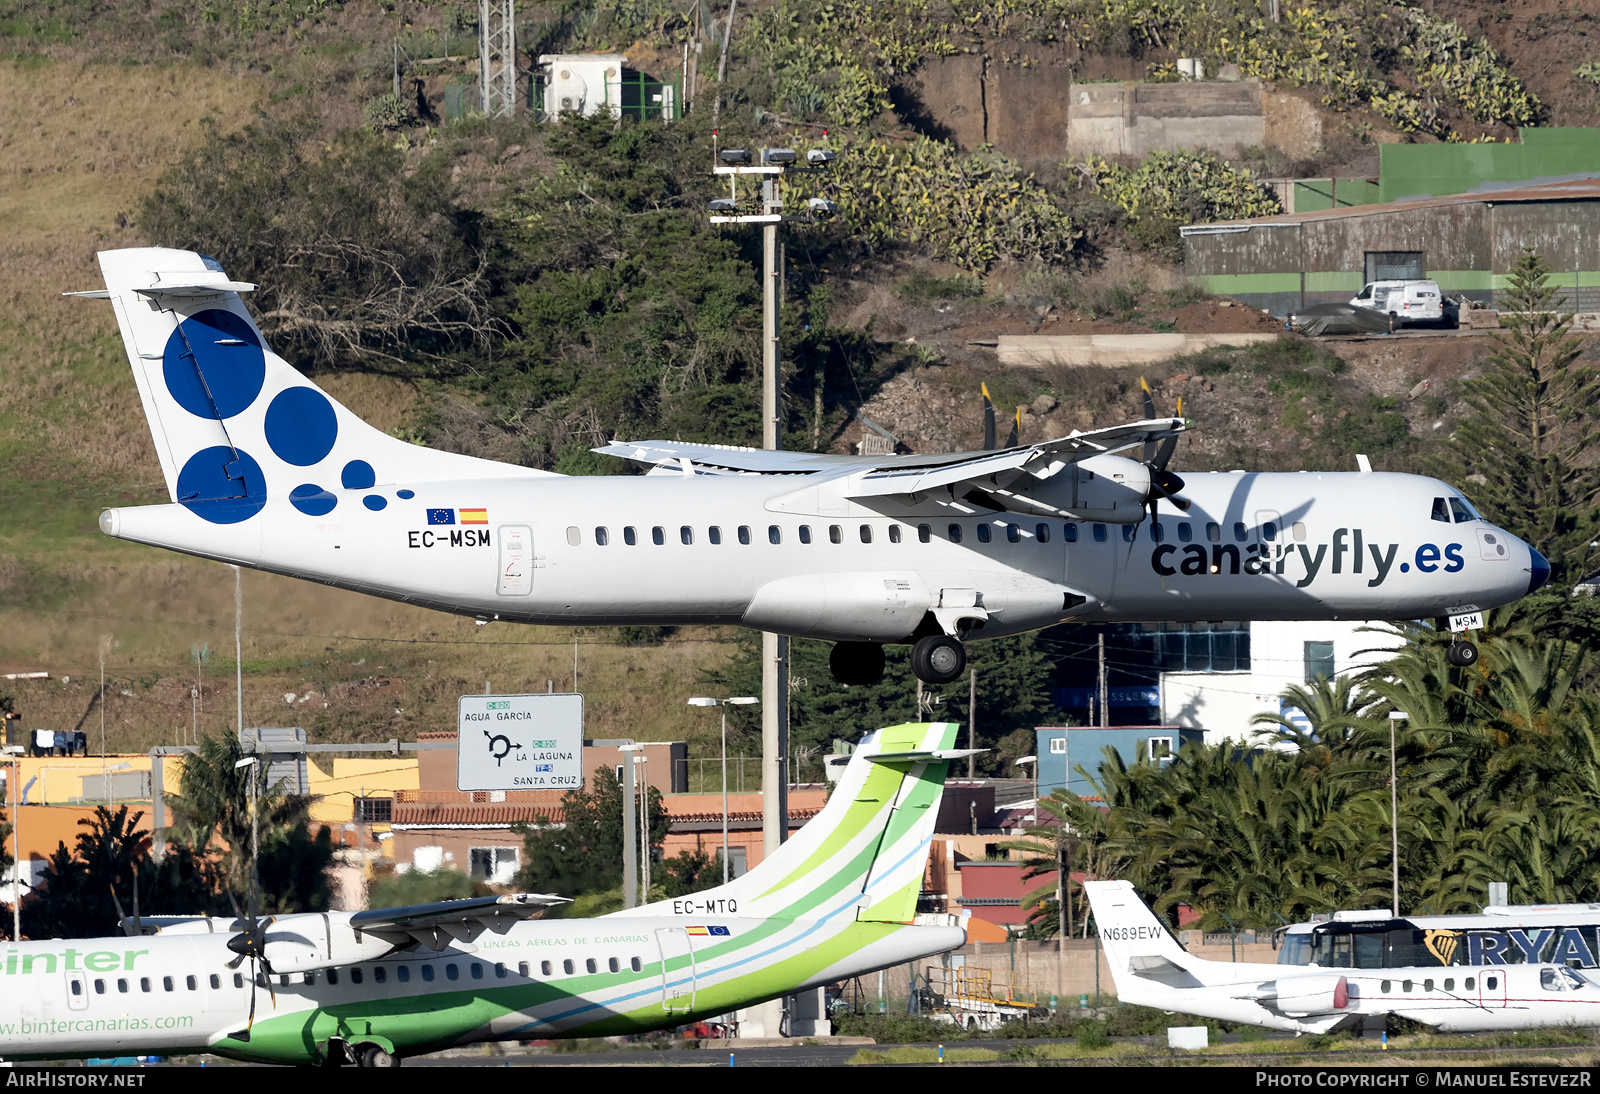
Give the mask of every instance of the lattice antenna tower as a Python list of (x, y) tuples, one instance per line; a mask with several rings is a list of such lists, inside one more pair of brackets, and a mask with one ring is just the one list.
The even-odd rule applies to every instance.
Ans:
[(514, 0), (480, 0), (480, 79), (483, 113), (489, 117), (512, 116), (516, 101), (516, 52), (514, 18)]

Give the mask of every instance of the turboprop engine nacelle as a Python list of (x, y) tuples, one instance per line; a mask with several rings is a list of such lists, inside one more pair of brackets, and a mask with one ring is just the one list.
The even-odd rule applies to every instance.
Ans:
[(1042, 516), (1115, 524), (1134, 524), (1144, 519), (1151, 483), (1150, 469), (1141, 462), (1116, 456), (1097, 456), (1075, 463), (1054, 462), (1036, 476), (1015, 481), (1004, 495), (1007, 510)]
[(306, 972), (379, 959), (394, 950), (394, 945), (377, 937), (352, 930), (347, 923), (323, 913), (281, 917), (267, 927), (264, 954), (273, 970), (279, 972)]
[(1298, 1017), (1319, 1014), (1326, 1014), (1345, 1009), (1348, 1004), (1349, 993), (1347, 977), (1329, 974), (1296, 977), (1264, 983), (1245, 996), (1275, 1009), (1286, 1015)]

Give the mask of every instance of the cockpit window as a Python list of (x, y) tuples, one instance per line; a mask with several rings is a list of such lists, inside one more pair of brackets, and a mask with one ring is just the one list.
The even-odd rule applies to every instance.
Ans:
[(1435, 497), (1433, 501), (1431, 516), (1433, 520), (1445, 523), (1451, 523), (1451, 518), (1447, 500), (1443, 497)]
[(1549, 967), (1541, 970), (1541, 985), (1545, 990), (1554, 991), (1571, 991), (1584, 986), (1584, 981), (1569, 969), (1562, 967)]
[(1479, 515), (1464, 499), (1457, 497), (1449, 497), (1449, 504), (1455, 523), (1464, 523), (1474, 520), (1481, 519)]

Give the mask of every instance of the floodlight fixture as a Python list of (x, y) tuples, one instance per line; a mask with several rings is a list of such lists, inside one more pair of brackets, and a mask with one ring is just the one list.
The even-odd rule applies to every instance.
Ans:
[(836, 153), (826, 149), (810, 149), (806, 155), (808, 164), (813, 167), (824, 167), (836, 159)]
[(768, 164), (783, 165), (794, 163), (798, 158), (795, 150), (786, 148), (771, 148), (762, 150), (763, 162)]
[(729, 198), (719, 198), (709, 202), (707, 208), (710, 213), (734, 213), (736, 210), (736, 204), (734, 200)]
[(831, 215), (837, 212), (837, 206), (835, 202), (827, 199), (814, 197), (808, 200), (808, 208), (811, 213), (823, 215)]
[(719, 705), (721, 701), (715, 698), (705, 697), (693, 697), (687, 700), (687, 705), (698, 707), (714, 707)]
[(719, 155), (722, 162), (728, 165), (747, 165), (751, 163), (751, 152), (746, 149), (735, 149), (731, 148), (722, 150)]
[(747, 696), (735, 697), (724, 700), (727, 705), (751, 705), (760, 703), (759, 698)]

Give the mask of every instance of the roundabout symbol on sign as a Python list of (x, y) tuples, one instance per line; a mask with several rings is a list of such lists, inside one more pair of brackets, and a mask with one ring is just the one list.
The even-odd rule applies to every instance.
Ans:
[(489, 740), (489, 753), (496, 759), (497, 767), (515, 749), (520, 749), (522, 745), (511, 742), (507, 736), (500, 734), (490, 734), (488, 730), (483, 730), (484, 734)]

